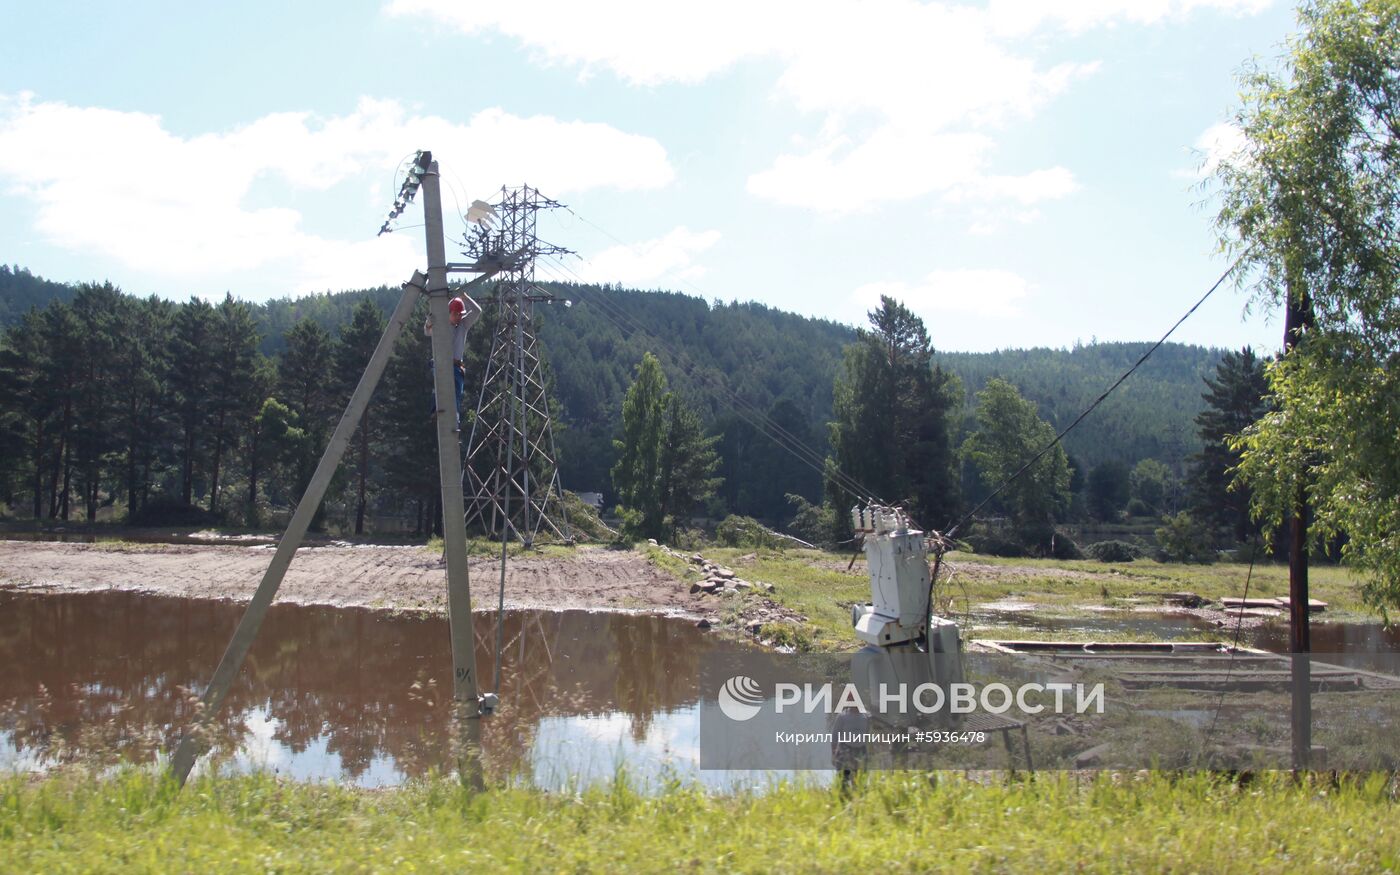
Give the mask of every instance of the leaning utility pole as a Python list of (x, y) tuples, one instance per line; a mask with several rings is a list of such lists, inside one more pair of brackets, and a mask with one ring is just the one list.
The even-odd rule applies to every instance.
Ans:
[(514, 537), (529, 547), (542, 526), (567, 543), (573, 540), (564, 510), (541, 350), (537, 341), (533, 318), (534, 304), (555, 299), (535, 284), (535, 260), (538, 256), (569, 254), (569, 250), (539, 241), (535, 231), (538, 211), (563, 206), (528, 186), (502, 189), (500, 202), (491, 206), (500, 224), (494, 231), (484, 224), (468, 242), (467, 255), (479, 258), (483, 252), (506, 251), (523, 253), (496, 283), (497, 322), (466, 450), (465, 477), (461, 483), (467, 499), (466, 522), (479, 525), (490, 537)]
[[(419, 152), (389, 219), (400, 214), (421, 186), (424, 194), (428, 275), (416, 272), (408, 283), (360, 380), (277, 547), (276, 552), (202, 696), (202, 707), (172, 756), (171, 771), (183, 785), (199, 753), (202, 724), (213, 719), (240, 670), (295, 553), (302, 540), (392, 354), (397, 339), (423, 293), (427, 295), (435, 330), (432, 336), (435, 390), (438, 400), (455, 399), (449, 307), (450, 290), (443, 237), (438, 166), (428, 151)], [(478, 717), (495, 696), (479, 697), (466, 551), (459, 438), (453, 416), (437, 415), (436, 424), (447, 573), (449, 621), (453, 658), (453, 686), (463, 738), (461, 769), (464, 781), (475, 788), (482, 784)], [(511, 264), (500, 252), (484, 252), (473, 264), (453, 267), (480, 275), (465, 286), (472, 289)], [(387, 220), (380, 233), (389, 230)]]

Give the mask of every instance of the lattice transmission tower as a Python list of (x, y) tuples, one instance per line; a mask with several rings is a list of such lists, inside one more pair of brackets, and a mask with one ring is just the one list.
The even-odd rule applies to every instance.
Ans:
[(563, 207), (529, 186), (502, 189), (499, 201), (491, 205), (495, 219), (480, 222), (468, 236), (465, 254), (474, 258), (497, 252), (520, 253), (511, 268), (502, 272), (495, 286), (495, 329), (465, 456), (463, 479), (467, 526), (479, 525), (491, 537), (513, 536), (528, 547), (542, 527), (568, 543), (573, 539), (563, 506), (541, 348), (537, 341), (533, 317), (534, 304), (556, 300), (535, 283), (535, 259), (542, 255), (568, 255), (571, 251), (539, 240), (535, 232), (538, 211)]

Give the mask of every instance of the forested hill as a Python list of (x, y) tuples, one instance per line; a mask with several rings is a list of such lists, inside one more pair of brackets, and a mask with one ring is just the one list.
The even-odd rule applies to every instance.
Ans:
[[(1182, 462), (1200, 448), (1194, 418), (1202, 407), (1203, 378), (1213, 373), (1223, 351), (1166, 342), (1078, 428), (1065, 438), (1066, 451), (1082, 463), (1085, 470), (1107, 461), (1121, 461), (1130, 466), (1140, 459), (1155, 458), (1180, 471)], [(969, 400), (993, 377), (1000, 377), (1019, 387), (1023, 395), (1037, 404), (1040, 416), (1052, 424), (1057, 432), (1072, 422), (1095, 399), (1151, 347), (1151, 342), (1131, 343), (1096, 343), (1067, 350), (1043, 348), (1005, 350), (989, 353), (938, 353), (935, 360), (962, 378)]]
[(0, 264), (0, 329), (16, 322), (31, 307), (44, 308), (53, 300), (68, 302), (74, 297), (76, 290), (74, 286), (53, 282), (31, 274), (28, 270), (15, 265)]
[[(856, 337), (852, 328), (751, 303), (724, 303), (671, 292), (645, 292), (606, 286), (544, 284), (561, 302), (537, 305), (540, 338), (553, 372), (563, 425), (558, 436), (569, 487), (606, 492), (622, 398), (644, 351), (656, 353), (670, 382), (702, 415), (712, 431), (725, 435), (720, 448), (730, 480), (721, 490), (731, 504), (746, 504), (737, 491), (775, 466), (797, 466), (784, 475), (790, 484), (802, 466), (754, 434), (747, 421), (752, 410), (777, 417), (785, 428), (824, 454), (833, 383), (844, 347)], [(1218, 350), (1168, 343), (1067, 440), (1068, 449), (1086, 468), (1114, 458), (1130, 465), (1143, 458), (1157, 458), (1179, 471), (1197, 447), (1193, 418), (1201, 406), (1202, 379), (1220, 359)], [(1141, 355), (1146, 343), (1101, 343), (1067, 350), (1042, 348), (981, 353), (938, 352), (935, 361), (962, 378), (969, 403), (964, 413), (970, 421), (973, 397), (991, 377), (1000, 376), (1017, 385), (1057, 429), (1064, 426)], [(276, 358), (285, 346), (284, 333), (300, 319), (310, 318), (335, 335), (348, 321), (356, 302), (369, 295), (386, 315), (401, 293), (399, 288), (384, 288), (278, 299), (253, 307), (263, 353)], [(75, 287), (36, 278), (23, 269), (0, 266), (0, 327), (14, 323), (27, 308), (73, 298)], [(820, 487), (816, 472), (807, 470), (799, 490), (811, 494)], [(755, 486), (768, 502), (782, 501)]]

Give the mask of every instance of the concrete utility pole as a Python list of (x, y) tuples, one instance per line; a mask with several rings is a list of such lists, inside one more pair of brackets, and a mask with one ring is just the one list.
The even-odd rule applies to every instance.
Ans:
[(450, 291), (447, 282), (447, 265), (443, 235), (438, 164), (433, 161), (421, 178), (427, 242), (429, 308), (435, 329), (432, 333), (435, 391), (438, 408), (436, 419), (445, 558), (447, 569), (448, 610), (453, 662), (453, 691), (464, 741), (463, 780), (475, 786), (480, 786), (479, 729), (480, 704), (466, 547), (465, 517), (458, 419), (454, 384), (453, 333), (449, 315)]
[[(440, 405), (455, 399), (447, 266), (443, 236), (438, 166), (427, 151), (421, 152), (390, 217), (399, 215), (420, 184), (423, 188), (429, 274), (416, 273), (408, 283), (294, 513), (272, 559), (203, 696), (201, 710), (172, 756), (171, 772), (183, 785), (200, 753), (200, 729), (217, 714), (252, 645), (272, 601), (323, 497), (393, 352), (396, 341), (422, 293), (427, 295), (435, 327), (432, 340), (436, 396)], [(466, 548), (459, 439), (455, 417), (440, 412), (436, 419), (447, 573), (449, 621), (453, 655), (453, 686), (463, 738), (461, 769), (463, 781), (474, 788), (483, 785), (479, 751), (481, 701), (478, 690)], [(513, 258), (494, 253), (463, 270), (481, 274), (464, 288), (473, 288), (510, 266)]]

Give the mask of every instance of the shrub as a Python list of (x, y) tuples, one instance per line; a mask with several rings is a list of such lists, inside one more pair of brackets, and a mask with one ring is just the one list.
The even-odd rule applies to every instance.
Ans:
[(1076, 560), (1084, 558), (1084, 554), (1075, 541), (1064, 533), (1056, 532), (1051, 539), (1049, 551), (1051, 558), (1066, 560)]
[(1157, 529), (1155, 533), (1159, 548), (1157, 557), (1159, 561), (1194, 562), (1205, 564), (1213, 563), (1217, 557), (1212, 538), (1206, 526), (1185, 511), (1164, 518), (1164, 525)]
[(1026, 547), (1017, 541), (995, 533), (969, 535), (965, 540), (975, 553), (1002, 557), (1020, 558), (1029, 555)]
[(584, 502), (572, 491), (564, 490), (561, 497), (561, 504), (567, 517), (570, 529), (575, 539), (582, 542), (593, 541), (607, 541), (615, 537), (615, 533), (602, 521), (596, 508)]
[(826, 547), (834, 547), (835, 515), (833, 509), (824, 504), (812, 504), (800, 495), (794, 494), (786, 494), (786, 499), (793, 507), (795, 516), (788, 526), (789, 532), (799, 538), (815, 545)]
[(746, 516), (730, 515), (718, 524), (716, 531), (716, 538), (721, 545), (732, 547), (765, 548), (779, 548), (782, 544), (782, 539), (776, 537), (765, 527), (755, 519)]
[(1084, 550), (1088, 557), (1101, 562), (1130, 562), (1142, 557), (1145, 551), (1133, 543), (1119, 540), (1105, 540), (1090, 545)]

